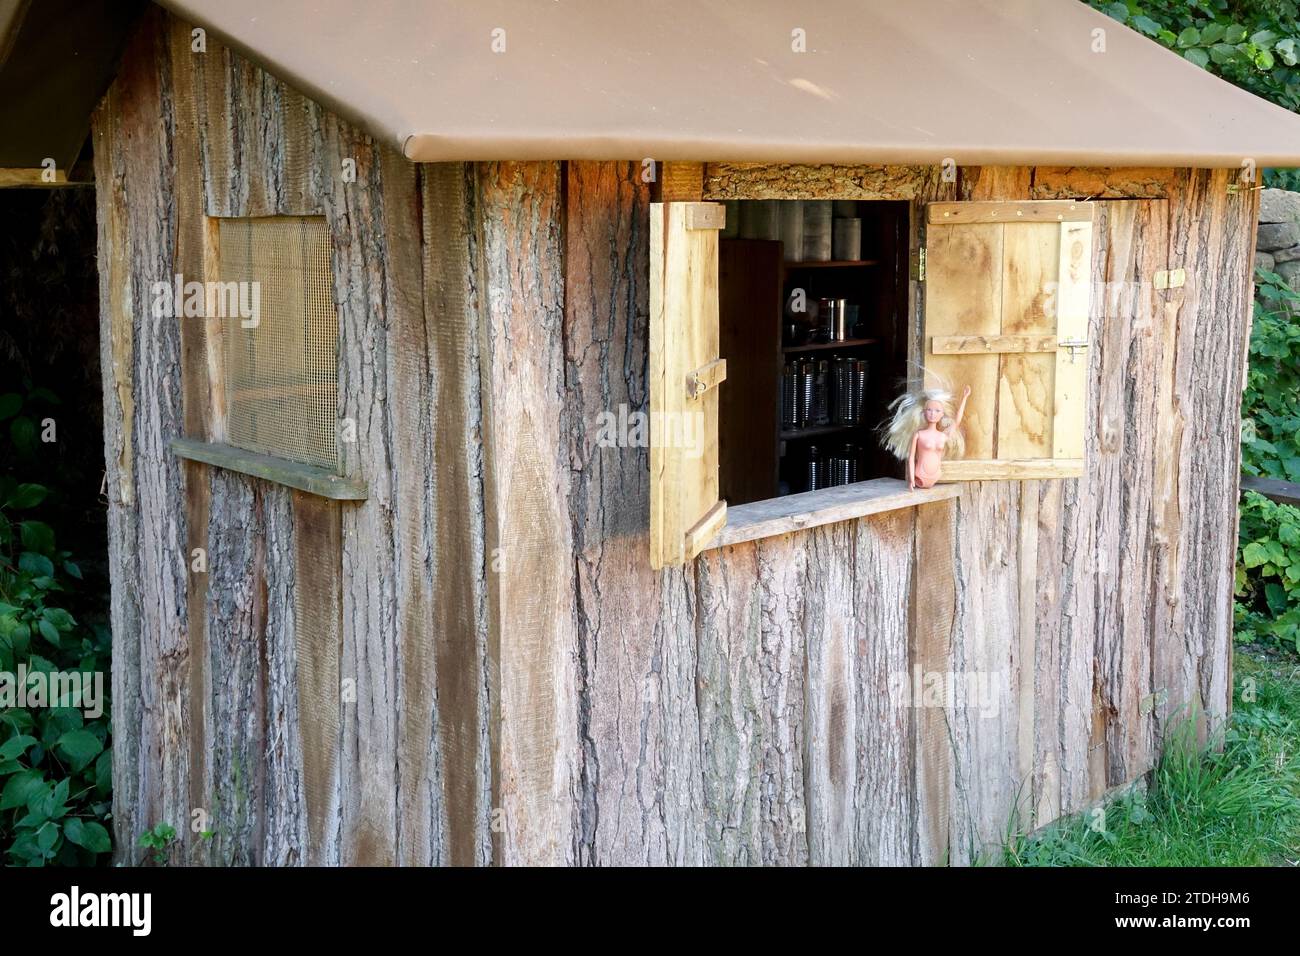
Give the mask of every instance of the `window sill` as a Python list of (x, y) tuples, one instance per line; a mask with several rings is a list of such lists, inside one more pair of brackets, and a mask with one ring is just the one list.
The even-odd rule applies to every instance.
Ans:
[(245, 450), (228, 445), (203, 442), (191, 439), (174, 439), (171, 443), (172, 450), (178, 457), (215, 466), (297, 489), (318, 496), (335, 500), (365, 500), (368, 496), (368, 490), (364, 482), (340, 477), (322, 468)]
[(905, 481), (891, 478), (880, 478), (812, 492), (806, 492), (727, 508), (727, 523), (705, 550), (713, 549), (833, 523), (958, 497), (963, 489), (961, 484), (942, 484), (929, 489), (910, 490)]

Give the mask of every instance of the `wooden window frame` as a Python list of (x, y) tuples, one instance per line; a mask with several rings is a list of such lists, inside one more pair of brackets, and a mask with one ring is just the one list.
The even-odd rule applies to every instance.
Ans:
[[(213, 466), (288, 487), (326, 499), (344, 501), (359, 501), (369, 498), (366, 482), (324, 467), (236, 446), (226, 441), (227, 410), (226, 405), (224, 331), (221, 317), (205, 314), (203, 334), (207, 379), (207, 394), (210, 410), (208, 438), (182, 437), (170, 441), (171, 451), (180, 458)], [(299, 217), (210, 217), (204, 219), (203, 281), (220, 281), (220, 223), (223, 218), (303, 218)], [(340, 455), (339, 472), (345, 468), (344, 458)], [(182, 361), (181, 375), (190, 374)], [(177, 321), (191, 321), (182, 315)], [(343, 340), (340, 336), (338, 347), (342, 350)]]
[[(721, 516), (717, 527), (708, 529), (709, 539), (699, 544), (698, 552), (856, 518), (960, 496), (966, 480), (1020, 480), (1032, 478), (1074, 478), (1084, 473), (1083, 451), (1064, 460), (994, 460), (978, 462), (980, 475), (972, 476), (959, 458), (945, 464), (945, 475), (933, 489), (911, 489), (900, 479), (886, 478), (871, 479), (851, 485), (761, 500), (727, 508), (724, 500), (709, 513)], [(928, 237), (925, 228), (929, 207), (940, 204), (923, 202), (901, 190), (896, 195), (802, 195), (796, 190), (777, 189), (757, 195), (746, 195), (744, 191), (723, 196), (709, 194), (702, 174), (690, 177), (685, 187), (674, 185), (667, 168), (659, 201), (719, 203), (731, 200), (770, 199), (796, 199), (909, 200), (909, 254), (923, 251)], [(914, 270), (909, 284), (905, 331), (910, 362), (921, 362), (929, 350), (925, 330), (926, 276)], [(684, 562), (665, 561), (654, 545), (655, 525), (652, 519), (652, 567)], [(1028, 343), (1024, 351), (1048, 351), (1044, 345)], [(1086, 332), (1089, 311), (1085, 294), (1082, 321)], [(1080, 400), (1085, 416), (1090, 398), (1085, 391)], [(653, 486), (657, 475), (652, 466), (652, 498), (663, 490)], [(697, 164), (667, 164), (673, 167), (703, 169)], [(1040, 210), (1047, 210), (1047, 204), (1026, 204)], [(955, 204), (974, 209), (975, 203)], [(1015, 343), (1007, 342), (1006, 348), (1019, 348)], [(690, 561), (694, 555), (688, 552), (683, 560)]]
[[(959, 497), (963, 487), (957, 483), (928, 489), (911, 489), (900, 479), (883, 477), (825, 489), (770, 498), (731, 507), (721, 498), (711, 507), (696, 506), (686, 520), (675, 522), (672, 514), (665, 523), (663, 498), (672, 494), (672, 483), (663, 479), (665, 454), (651, 441), (651, 566), (657, 568), (685, 563), (704, 551), (828, 524)], [(656, 345), (665, 340), (666, 306), (660, 299), (667, 279), (652, 247), (651, 280), (651, 410), (676, 412), (681, 406), (664, 385), (676, 381), (692, 370), (659, 354)], [(662, 242), (668, 220), (667, 206), (673, 202), (696, 205), (694, 200), (665, 198), (662, 212), (658, 204), (652, 206), (651, 215), (665, 217), (651, 226), (651, 243)], [(915, 351), (916, 297), (909, 290), (906, 328), (909, 356)], [(700, 221), (720, 230), (726, 215), (692, 209), (687, 212), (686, 222)], [(726, 388), (724, 377), (708, 382), (708, 388)], [(909, 235), (915, 235), (915, 211), (909, 213)], [(725, 367), (725, 355), (708, 364), (709, 368)], [(715, 204), (725, 210), (720, 200), (705, 199), (701, 204)], [(709, 356), (695, 356), (694, 361), (706, 361)], [(825, 198), (792, 196), (783, 198)], [(718, 270), (715, 256), (712, 270)]]

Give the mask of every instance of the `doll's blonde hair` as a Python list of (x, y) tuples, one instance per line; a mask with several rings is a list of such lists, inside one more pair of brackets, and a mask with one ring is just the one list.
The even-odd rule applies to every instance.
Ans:
[[(900, 460), (907, 460), (914, 435), (928, 425), (924, 416), (925, 405), (932, 401), (941, 402), (943, 409), (943, 416), (939, 423), (939, 429), (945, 431), (953, 426), (955, 413), (952, 391), (945, 385), (919, 389), (910, 387), (889, 405), (891, 416), (881, 427), (882, 445)], [(964, 454), (964, 440), (960, 428), (951, 428), (944, 451), (944, 457), (959, 458)]]

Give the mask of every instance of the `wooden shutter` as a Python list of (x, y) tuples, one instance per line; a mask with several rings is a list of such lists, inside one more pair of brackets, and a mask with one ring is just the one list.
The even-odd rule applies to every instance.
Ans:
[(726, 504), (718, 498), (718, 386), (725, 378), (725, 362), (719, 358), (718, 238), (725, 221), (725, 207), (717, 203), (670, 202), (651, 204), (650, 255), (650, 456), (651, 478), (650, 533), (651, 565), (655, 568), (678, 565), (696, 556), (725, 524)]
[(1067, 477), (1082, 475), (1088, 358), (1087, 341), (1091, 276), (1093, 206), (1077, 201), (1000, 202), (935, 203), (928, 205), (925, 268), (924, 363), (928, 373), (946, 380), (959, 395), (966, 384), (973, 389), (962, 424), (967, 446), (963, 458), (943, 461), (943, 481)]

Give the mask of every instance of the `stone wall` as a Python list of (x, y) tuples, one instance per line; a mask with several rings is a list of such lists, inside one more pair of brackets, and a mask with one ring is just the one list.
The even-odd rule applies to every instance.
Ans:
[(1263, 189), (1261, 196), (1255, 265), (1277, 273), (1284, 277), (1292, 288), (1300, 292), (1300, 193), (1279, 189)]

